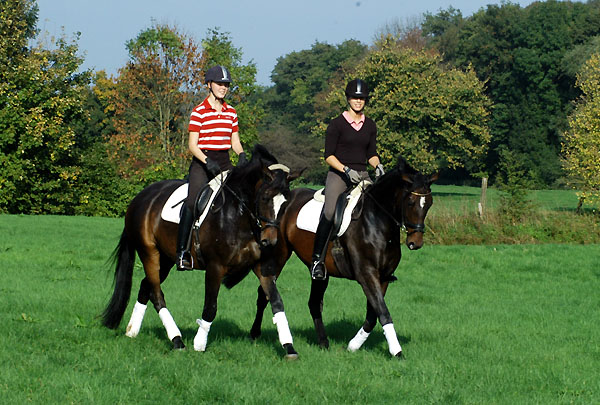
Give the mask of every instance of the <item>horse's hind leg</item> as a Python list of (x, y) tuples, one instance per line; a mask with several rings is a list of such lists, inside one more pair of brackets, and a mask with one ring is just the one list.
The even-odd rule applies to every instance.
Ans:
[(329, 348), (329, 342), (322, 319), (323, 297), (328, 285), (329, 278), (328, 277), (324, 280), (312, 280), (310, 295), (308, 303), (309, 309), (312, 316), (320, 347), (327, 349)]
[[(159, 252), (146, 255), (140, 255), (146, 275), (145, 279), (141, 282), (140, 294), (144, 291), (152, 302), (166, 330), (168, 338), (172, 341), (174, 349), (181, 349), (186, 348), (182, 340), (181, 333), (167, 307), (160, 285), (168, 275), (170, 267), (174, 264), (167, 259), (161, 256)], [(149, 299), (144, 295), (139, 295), (140, 299)]]
[(250, 335), (251, 339), (256, 340), (261, 334), (261, 329), (264, 313), (268, 303), (267, 297), (261, 285), (259, 285), (257, 292), (257, 296), (256, 307), (257, 307), (255, 319), (251, 328)]

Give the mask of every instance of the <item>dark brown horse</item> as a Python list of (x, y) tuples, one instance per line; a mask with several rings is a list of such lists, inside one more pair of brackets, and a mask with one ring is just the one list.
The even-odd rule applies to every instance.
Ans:
[[(384, 298), (389, 282), (395, 280), (393, 274), (401, 260), (401, 228), (406, 230), (406, 244), (410, 250), (417, 250), (423, 246), (424, 221), (427, 213), (433, 202), (430, 186), (439, 175), (424, 175), (409, 167), (403, 159), (399, 158), (396, 167), (366, 189), (354, 211), (354, 217), (345, 233), (329, 244), (325, 263), (328, 275), (325, 280), (312, 280), (309, 302), (309, 309), (314, 322), (320, 346), (328, 348), (329, 343), (322, 319), (323, 298), (330, 276), (356, 280), (361, 286), (367, 298), (367, 310), (365, 322), (357, 334), (349, 343), (348, 350), (355, 351), (361, 347), (379, 320), (382, 325), (391, 355), (401, 357), (402, 351)], [(291, 192), (288, 205), (279, 225), (283, 236), (275, 247), (276, 254), (263, 257), (263, 273), (279, 274), (293, 251), (309, 268), (313, 249), (314, 233), (297, 228), (298, 211), (313, 197), (314, 189), (296, 189)], [(251, 330), (251, 337), (259, 337), (263, 314), (268, 299), (259, 287), (256, 318)]]
[[(216, 196), (211, 209), (199, 229), (193, 233), (192, 244), (198, 251), (192, 249), (195, 266), (206, 270), (204, 306), (201, 319), (198, 319), (199, 329), (194, 341), (194, 350), (205, 351), (210, 326), (217, 313), (217, 298), (221, 283), (231, 288), (244, 278), (259, 260), (262, 250), (277, 243), (277, 212), (289, 191), (289, 183), (294, 177), (285, 166), (277, 164), (276, 160), (264, 147), (257, 145), (254, 149), (251, 161), (243, 166), (234, 168), (229, 174), (220, 193)], [(171, 193), (185, 182), (181, 180), (167, 180), (150, 185), (138, 194), (129, 205), (125, 218), (125, 226), (118, 245), (113, 254), (115, 264), (115, 287), (111, 298), (102, 316), (104, 325), (110, 328), (118, 328), (130, 298), (136, 251), (143, 265), (145, 276), (141, 283), (131, 318), (126, 330), (126, 336), (135, 337), (139, 332), (148, 301), (152, 302), (175, 349), (185, 348), (181, 334), (166, 306), (161, 284), (167, 277), (175, 262), (176, 254), (176, 238), (178, 225), (161, 219), (161, 210)], [(258, 277), (264, 293), (270, 298), (281, 342), (290, 358), (296, 355), (283, 309), (283, 303), (275, 285), (273, 276), (263, 277), (258, 266), (254, 271)]]

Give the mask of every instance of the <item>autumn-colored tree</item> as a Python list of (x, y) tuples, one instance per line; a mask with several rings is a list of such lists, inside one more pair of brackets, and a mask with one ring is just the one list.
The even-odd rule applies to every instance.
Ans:
[(178, 32), (176, 28), (166, 25), (157, 24), (143, 31), (134, 39), (126, 43), (130, 59), (126, 66), (120, 69), (112, 89), (105, 85), (106, 92), (110, 95), (114, 111), (113, 122), (116, 134), (109, 138), (112, 159), (121, 163), (121, 174), (126, 177), (134, 176), (143, 182), (149, 182), (159, 178), (170, 177), (184, 172), (187, 164), (187, 126), (193, 100), (198, 99), (201, 92), (204, 63), (201, 50), (194, 40)]
[(600, 54), (596, 53), (590, 57), (577, 77), (577, 85), (581, 90), (583, 94), (576, 105), (575, 110), (568, 120), (569, 128), (564, 134), (562, 146), (563, 160), (564, 167), (567, 172), (570, 184), (578, 190), (577, 194), (580, 199), (580, 207), (584, 202), (598, 206), (600, 202)]
[[(414, 167), (426, 172), (432, 172), (443, 167), (456, 168), (464, 167), (471, 173), (479, 172), (490, 136), (487, 124), (491, 102), (484, 94), (484, 86), (470, 69), (465, 71), (446, 68), (441, 62), (441, 57), (436, 52), (411, 50), (389, 36), (381, 40), (378, 45), (348, 78), (360, 77), (371, 86), (370, 99), (367, 106), (367, 113), (378, 125), (378, 152), (384, 163), (393, 164), (398, 154), (402, 154)], [(338, 112), (347, 107), (343, 89), (338, 89), (329, 96), (330, 103), (338, 105)], [(321, 122), (314, 132), (324, 134), (325, 122)]]

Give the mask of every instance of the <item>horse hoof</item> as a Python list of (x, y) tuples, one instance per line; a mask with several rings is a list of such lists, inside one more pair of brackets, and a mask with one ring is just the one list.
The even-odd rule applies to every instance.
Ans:
[(298, 359), (298, 354), (291, 343), (287, 343), (289, 344), (284, 344), (283, 346), (286, 351), (285, 359), (288, 360), (294, 360)]
[(173, 345), (173, 350), (181, 350), (185, 349), (185, 346), (180, 336), (176, 336), (172, 341)]
[(319, 342), (319, 346), (321, 349), (328, 350), (329, 348), (329, 342), (328, 340), (324, 340)]
[(398, 352), (394, 357), (395, 357), (400, 360), (404, 360), (406, 359), (405, 356), (404, 356), (402, 351)]

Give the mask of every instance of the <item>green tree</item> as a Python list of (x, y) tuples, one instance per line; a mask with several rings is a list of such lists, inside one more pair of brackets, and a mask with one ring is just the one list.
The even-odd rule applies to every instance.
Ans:
[(314, 124), (315, 120), (327, 105), (324, 101), (326, 96), (332, 89), (341, 85), (346, 72), (353, 70), (358, 62), (366, 53), (367, 47), (358, 41), (348, 40), (338, 45), (316, 42), (310, 49), (291, 53), (278, 59), (271, 76), (274, 85), (271, 94), (266, 95), (270, 99), (269, 106), (273, 114), (283, 118), (283, 122), (301, 132), (308, 132)]
[(501, 168), (502, 150), (507, 149), (511, 151), (511, 155), (524, 163), (526, 175), (538, 186), (553, 184), (561, 175), (561, 168), (558, 156), (560, 149), (560, 134), (566, 126), (566, 118), (571, 109), (571, 102), (576, 95), (574, 89), (574, 77), (566, 72), (565, 54), (578, 44), (582, 44), (600, 32), (600, 4), (597, 0), (585, 3), (550, 1), (536, 2), (525, 8), (509, 3), (490, 5), (465, 19), (450, 10), (435, 16), (428, 16), (423, 27), (424, 33), (429, 36), (433, 46), (439, 46), (446, 61), (462, 68), (472, 66), (481, 80), (486, 82), (486, 92), (495, 104), (489, 127), (493, 135), (487, 162), (488, 171), (495, 176)]
[(82, 60), (77, 54), (76, 40), (69, 41), (63, 37), (56, 40), (49, 50), (40, 40), (37, 45), (28, 45), (36, 37), (37, 9), (35, 2), (26, 0), (6, 0), (1, 3), (0, 18), (0, 211), (14, 213), (72, 213), (78, 202), (75, 192), (80, 173), (77, 156), (73, 153), (75, 138), (73, 126), (84, 114), (83, 103), (90, 76), (89, 72), (77, 73)]
[(600, 199), (600, 54), (596, 53), (587, 61), (577, 78), (577, 85), (581, 90), (583, 94), (576, 105), (575, 111), (569, 118), (569, 128), (564, 134), (562, 149), (564, 158), (563, 162), (571, 185), (578, 190), (577, 194), (580, 199), (580, 205), (584, 202), (598, 206)]
[[(457, 168), (466, 167), (472, 174), (479, 171), (490, 137), (487, 125), (490, 101), (484, 94), (484, 87), (472, 70), (446, 69), (439, 54), (423, 51), (419, 52), (406, 48), (391, 38), (379, 42), (378, 49), (372, 50), (352, 75), (363, 79), (371, 86), (371, 95), (366, 112), (378, 125), (378, 152), (384, 163), (394, 163), (397, 155), (402, 154), (414, 167), (430, 173), (443, 167)], [(338, 106), (337, 114), (346, 106), (346, 100), (342, 90), (338, 89), (328, 96), (331, 103)], [(324, 134), (325, 122), (321, 122), (314, 132)]]

